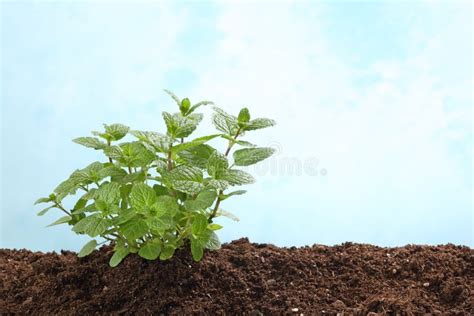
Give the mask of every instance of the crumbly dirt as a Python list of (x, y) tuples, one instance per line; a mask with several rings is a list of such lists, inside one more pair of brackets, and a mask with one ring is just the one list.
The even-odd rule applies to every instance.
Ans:
[(147, 261), (135, 255), (130, 256), (116, 268), (109, 268), (108, 263), (112, 248), (105, 246), (84, 259), (77, 258), (75, 253), (63, 250), (60, 254), (0, 249), (0, 313), (89, 315), (94, 314), (128, 314), (187, 315), (195, 314), (242, 315), (312, 315), (316, 314), (341, 315), (394, 314), (411, 315), (423, 313), (461, 315), (474, 314), (474, 250), (468, 247), (451, 245), (433, 246), (410, 245), (397, 248), (383, 248), (370, 245), (349, 243), (336, 246), (321, 246), (282, 248), (267, 244), (253, 244), (244, 238), (224, 245), (221, 250), (207, 253), (201, 263), (194, 262), (187, 251), (179, 251), (173, 259), (166, 261)]

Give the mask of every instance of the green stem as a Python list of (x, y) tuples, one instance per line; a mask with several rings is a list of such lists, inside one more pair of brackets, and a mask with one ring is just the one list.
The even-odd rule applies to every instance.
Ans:
[[(208, 223), (212, 223), (212, 219), (216, 216), (218, 210), (221, 202), (222, 201), (220, 197), (223, 193), (223, 190), (219, 190), (218, 195), (216, 202), (216, 203), (212, 212), (208, 219)], [(227, 148), (225, 152), (225, 156), (227, 157), (241, 131), (241, 130), (240, 126), (232, 140), (229, 140), (229, 143)]]
[(57, 208), (58, 208), (64, 212), (68, 215), (71, 216), (71, 213), (64, 208), (59, 202), (55, 202)]

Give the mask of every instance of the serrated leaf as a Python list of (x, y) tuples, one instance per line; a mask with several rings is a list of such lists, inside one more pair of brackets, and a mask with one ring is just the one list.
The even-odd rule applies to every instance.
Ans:
[(64, 216), (60, 218), (54, 222), (46, 226), (49, 227), (62, 224), (67, 223), (71, 220), (72, 220), (72, 217), (68, 215)]
[(129, 127), (121, 124), (114, 124), (108, 125), (104, 124), (104, 126), (106, 133), (110, 135), (112, 139), (116, 141), (121, 139), (126, 136), (129, 130)]
[(237, 131), (239, 128), (236, 117), (227, 113), (221, 109), (217, 107), (213, 107), (214, 113), (212, 119), (213, 123), (217, 129), (229, 135), (235, 135)]
[(252, 120), (246, 124), (245, 128), (244, 129), (245, 131), (249, 131), (254, 130), (261, 129), (269, 127), (276, 125), (276, 123), (274, 120), (263, 118), (259, 118)]
[(104, 154), (108, 157), (112, 159), (117, 160), (122, 159), (124, 155), (122, 149), (118, 146), (110, 146), (104, 149)]
[(217, 190), (223, 190), (227, 189), (230, 185), (230, 184), (228, 181), (220, 179), (210, 179), (207, 184), (208, 186)]
[(223, 175), (222, 179), (227, 181), (228, 182), (232, 185), (241, 185), (250, 184), (255, 182), (255, 180), (252, 175), (242, 170), (238, 170), (232, 169), (231, 170), (227, 170), (225, 174)]
[(244, 190), (236, 190), (238, 191), (234, 191), (226, 194), (221, 194), (220, 198), (221, 200), (222, 201), (232, 196), (237, 195), (241, 195), (246, 193), (248, 191)]
[(97, 190), (95, 197), (97, 200), (101, 200), (108, 204), (117, 204), (120, 199), (121, 196), (120, 191), (120, 186), (118, 183), (114, 182), (109, 182), (111, 183), (105, 183), (100, 186)]
[(146, 221), (142, 219), (134, 219), (123, 224), (120, 228), (124, 236), (129, 240), (135, 240), (143, 236), (147, 233), (149, 229), (148, 225)]
[(114, 165), (113, 166), (109, 166), (105, 167), (101, 170), (100, 170), (98, 174), (100, 179), (103, 179), (107, 177), (115, 178), (121, 178), (128, 174), (127, 173), (124, 169), (123, 169)]
[(176, 180), (174, 181), (173, 182), (173, 186), (175, 190), (189, 194), (195, 194), (199, 192), (204, 188), (203, 184), (198, 182), (186, 180)]
[(202, 169), (206, 169), (207, 167), (208, 160), (211, 154), (216, 150), (212, 147), (206, 144), (202, 144), (196, 146), (189, 149), (184, 150), (178, 153), (179, 158), (189, 165)]
[(129, 197), (131, 206), (137, 210), (143, 211), (149, 209), (156, 201), (156, 194), (154, 190), (149, 186), (143, 183), (138, 183), (133, 185), (131, 192)]
[(111, 221), (106, 218), (102, 218), (101, 214), (94, 214), (84, 218), (77, 223), (73, 226), (72, 230), (77, 233), (85, 233), (91, 237), (95, 237), (101, 234), (111, 225)]
[[(153, 149), (152, 151), (164, 152), (168, 152), (171, 141), (172, 142), (171, 138), (165, 135), (158, 133), (154, 132), (142, 131), (131, 131), (130, 133), (141, 141), (142, 143), (152, 147)], [(149, 150), (151, 148), (146, 148)]]
[(195, 167), (183, 165), (180, 165), (168, 173), (167, 178), (171, 183), (174, 189), (178, 191), (184, 192), (190, 194), (194, 194), (199, 192), (205, 187), (202, 183), (203, 177), (201, 170)]
[(107, 146), (108, 145), (97, 138), (93, 137), (80, 137), (72, 140), (74, 142), (83, 146), (95, 149), (97, 150), (106, 148)]
[(125, 257), (127, 257), (130, 252), (128, 248), (120, 247), (121, 248), (116, 249), (109, 262), (109, 264), (111, 267), (115, 267), (122, 262)]
[(252, 165), (265, 159), (271, 156), (275, 151), (275, 149), (268, 147), (261, 147), (259, 148), (248, 148), (240, 149), (234, 152), (233, 156), (234, 160), (234, 164), (238, 166), (247, 166)]
[(179, 211), (179, 206), (177, 203), (176, 199), (170, 196), (159, 196), (156, 201), (152, 208), (155, 212), (155, 216), (159, 216), (158, 217), (162, 216), (166, 214), (173, 216)]
[(161, 241), (158, 239), (154, 239), (149, 241), (148, 241), (143, 245), (141, 247), (138, 253), (139, 256), (148, 260), (154, 260), (158, 258), (160, 254), (161, 250)]
[(59, 195), (61, 194), (65, 194), (66, 195), (75, 193), (79, 186), (77, 183), (70, 179), (67, 179), (59, 184), (54, 190), (55, 193)]
[(201, 170), (195, 167), (191, 166), (184, 165), (180, 165), (175, 168), (169, 172), (168, 177), (171, 180), (187, 180), (192, 181), (199, 182), (203, 180), (203, 175)]
[(189, 200), (189, 199), (184, 202), (184, 206), (187, 210), (191, 211), (204, 210), (212, 205), (215, 200), (217, 196), (216, 192), (214, 191), (206, 190), (208, 191), (204, 191), (200, 192), (194, 200)]
[[(217, 250), (221, 248), (221, 243), (217, 235), (213, 230), (210, 235), (210, 237), (206, 244), (205, 248), (210, 250), (212, 251)], [(216, 225), (218, 224), (214, 224), (212, 225)], [(219, 224), (218, 226), (220, 226)]]
[(88, 255), (94, 251), (97, 246), (97, 241), (94, 239), (85, 244), (81, 249), (78, 254), (78, 257), (84, 257)]
[(209, 175), (210, 176), (215, 179), (219, 179), (225, 172), (227, 169), (229, 165), (228, 161), (225, 155), (222, 154), (216, 151), (214, 151), (210, 156), (208, 160), (207, 167), (207, 171)]

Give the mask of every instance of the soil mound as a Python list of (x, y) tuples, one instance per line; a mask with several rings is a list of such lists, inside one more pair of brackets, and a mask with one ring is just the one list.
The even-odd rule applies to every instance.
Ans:
[(431, 313), (468, 315), (474, 313), (474, 250), (467, 247), (451, 245), (435, 246), (420, 246), (412, 245), (396, 248), (382, 248), (370, 245), (349, 243), (331, 247), (318, 245), (299, 248), (281, 248), (267, 244), (252, 244), (245, 238), (224, 245), (220, 251), (207, 253), (201, 262), (195, 264), (187, 251), (179, 251), (172, 260), (151, 262), (132, 255), (116, 268), (110, 268), (107, 263), (111, 255), (111, 247), (104, 247), (85, 258), (79, 259), (73, 252), (63, 251), (59, 254), (4, 249), (0, 250), (0, 314), (13, 313), (38, 314), (174, 314), (178, 315), (201, 314), (225, 314), (268, 315), (285, 314), (306, 315), (339, 313), (365, 315), (371, 312), (386, 314), (408, 314)]

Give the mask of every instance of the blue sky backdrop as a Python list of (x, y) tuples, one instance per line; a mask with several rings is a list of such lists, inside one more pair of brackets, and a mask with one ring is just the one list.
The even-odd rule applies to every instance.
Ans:
[[(473, 133), (472, 4), (468, 2), (371, 1), (367, 2), (199, 2), (24, 2), (2, 1), (1, 11), (1, 247), (41, 250), (79, 249), (86, 239), (69, 232), (69, 227), (44, 228), (61, 214), (53, 211), (41, 218), (35, 215), (39, 208), (31, 205), (37, 197), (45, 196), (74, 170), (101, 158), (98, 153), (75, 144), (70, 140), (100, 128), (102, 123), (124, 123), (135, 129), (164, 130), (161, 111), (174, 111), (174, 104), (161, 90), (168, 88), (195, 101), (210, 99), (234, 114), (244, 105), (249, 107), (254, 117), (267, 116), (278, 121), (277, 127), (248, 135), (251, 141), (278, 149), (273, 158), (251, 169), (257, 176), (257, 183), (249, 187), (249, 194), (224, 201), (223, 207), (241, 217), (240, 223), (220, 219), (225, 228), (219, 234), (225, 242), (246, 235), (254, 242), (270, 242), (278, 245), (333, 244), (349, 241), (391, 246), (411, 243), (434, 244), (451, 242), (473, 246)], [(208, 120), (201, 125), (200, 134), (212, 131)]]

